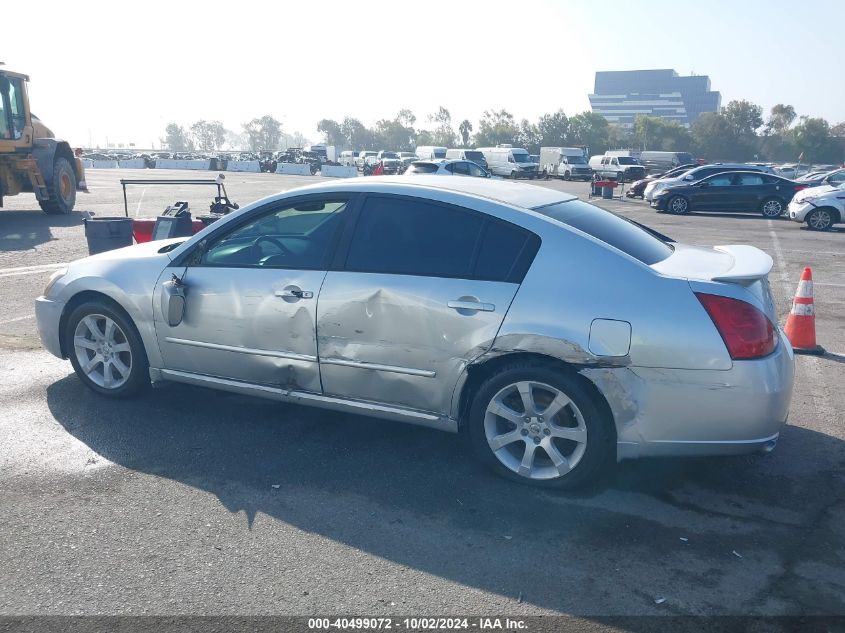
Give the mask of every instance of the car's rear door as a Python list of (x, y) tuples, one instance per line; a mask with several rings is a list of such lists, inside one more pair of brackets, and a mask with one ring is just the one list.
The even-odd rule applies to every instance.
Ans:
[[(737, 185), (736, 203), (733, 210), (742, 211), (755, 211), (759, 209), (763, 199), (773, 194), (779, 194), (778, 197), (787, 196), (786, 191), (778, 192), (776, 188), (780, 186), (776, 183), (785, 182), (775, 177), (767, 177), (760, 173), (736, 173)], [(785, 204), (791, 199), (786, 198)], [(767, 183), (768, 179), (772, 183)]]
[(343, 258), (326, 276), (318, 302), (317, 326), (321, 375), (324, 394), (447, 414), (456, 382), (469, 361), (486, 351), (493, 341), (521, 281), (539, 246), (539, 238), (521, 227), (460, 207), (413, 197), (370, 195), (363, 201), (357, 218), (344, 237)]

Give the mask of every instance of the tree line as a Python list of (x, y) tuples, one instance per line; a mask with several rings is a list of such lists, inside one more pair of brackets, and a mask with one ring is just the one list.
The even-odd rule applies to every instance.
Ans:
[(465, 119), (454, 130), (449, 110), (443, 106), (426, 118), (427, 126), (415, 128), (416, 118), (410, 110), (404, 108), (392, 119), (380, 119), (370, 128), (354, 117), (346, 117), (341, 121), (322, 119), (317, 126), (326, 143), (343, 149), (372, 150), (387, 148), (399, 151), (412, 151), (416, 146), (481, 147), (508, 143), (538, 154), (540, 146), (587, 146), (594, 155), (610, 149), (626, 148), (644, 150), (687, 151), (710, 160), (755, 160), (776, 162), (793, 161), (802, 155), (804, 161), (822, 163), (840, 163), (845, 155), (845, 122), (832, 125), (824, 119), (798, 116), (793, 106), (780, 104), (774, 106), (764, 121), (762, 107), (745, 100), (730, 101), (719, 113), (704, 113), (688, 128), (676, 122), (652, 116), (637, 115), (631, 128), (609, 123), (602, 115), (587, 111), (568, 117), (563, 110), (542, 115), (535, 123), (525, 119), (519, 121), (505, 109), (485, 111), (476, 125)]
[[(845, 121), (832, 126), (826, 119), (798, 115), (792, 105), (776, 104), (764, 120), (762, 107), (746, 100), (733, 100), (716, 113), (704, 113), (688, 128), (673, 121), (638, 114), (631, 128), (609, 123), (602, 115), (587, 111), (568, 117), (562, 109), (542, 115), (534, 122), (524, 118), (518, 121), (508, 110), (486, 110), (475, 124), (466, 118), (454, 127), (450, 111), (442, 106), (419, 122), (411, 109), (402, 109), (392, 118), (382, 118), (369, 127), (356, 118), (347, 116), (340, 121), (323, 118), (316, 124), (326, 144), (342, 149), (413, 151), (417, 146), (482, 147), (508, 143), (538, 154), (540, 146), (587, 146), (594, 155), (610, 149), (624, 148), (646, 150), (687, 151), (711, 161), (726, 160), (780, 162), (801, 160), (818, 163), (840, 163), (845, 155)], [(301, 133), (285, 134), (279, 121), (268, 115), (243, 123), (241, 133), (228, 130), (218, 121), (198, 121), (187, 128), (174, 123), (168, 125), (162, 142), (173, 151), (214, 151), (227, 147), (233, 149), (272, 150), (309, 143)]]
[(191, 152), (196, 151), (211, 152), (226, 148), (236, 150), (248, 149), (252, 151), (275, 150), (285, 147), (300, 147), (310, 142), (300, 133), (286, 134), (283, 130), (280, 122), (269, 114), (253, 119), (243, 124), (240, 133), (226, 129), (220, 121), (199, 120), (186, 128), (176, 123), (169, 123), (165, 130), (165, 136), (160, 142), (174, 152)]

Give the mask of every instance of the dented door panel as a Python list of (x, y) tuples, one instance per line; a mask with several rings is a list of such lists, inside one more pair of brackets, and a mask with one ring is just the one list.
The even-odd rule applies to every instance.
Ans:
[[(184, 320), (177, 326), (171, 327), (164, 321), (156, 323), (156, 333), (166, 368), (316, 393), (321, 391), (315, 332), (317, 294), (325, 275), (325, 271), (299, 271), (279, 269), (192, 267), (185, 273), (186, 306)], [(303, 296), (297, 296), (292, 290), (302, 291)]]
[(518, 287), (513, 283), (401, 275), (343, 272), (328, 272), (319, 298), (317, 331), (321, 370), (324, 392), (329, 395), (393, 404), (436, 413), (449, 413), (453, 389), (466, 364), (490, 348)]

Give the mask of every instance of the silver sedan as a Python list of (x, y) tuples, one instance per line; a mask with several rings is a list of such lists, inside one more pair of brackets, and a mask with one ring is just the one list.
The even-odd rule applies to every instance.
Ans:
[(156, 382), (173, 381), (465, 433), (479, 458), (504, 476), (542, 486), (575, 487), (587, 484), (615, 460), (642, 456), (734, 454), (772, 450), (787, 419), (793, 383), (793, 352), (777, 324), (767, 279), (772, 258), (752, 246), (693, 247), (674, 243), (653, 231), (555, 190), (499, 180), (417, 176), (362, 179), (305, 187), (257, 201), (187, 239), (150, 242), (81, 259), (54, 275), (35, 305), (43, 345), (59, 358), (69, 358), (82, 384), (104, 396), (123, 397), (137, 394)]

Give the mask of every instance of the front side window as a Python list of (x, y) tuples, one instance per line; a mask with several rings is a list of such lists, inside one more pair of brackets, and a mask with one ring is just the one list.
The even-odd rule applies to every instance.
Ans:
[(702, 181), (702, 184), (706, 183), (712, 186), (728, 186), (732, 185), (733, 179), (732, 175), (728, 174), (720, 174), (722, 175), (717, 175)]
[(488, 177), (487, 171), (482, 168), (474, 163), (471, 162), (466, 164), (469, 176), (478, 177)]
[(451, 170), (453, 174), (460, 175), (469, 176), (469, 164), (465, 162), (456, 162), (451, 165)]
[(17, 77), (0, 77), (0, 139), (9, 139), (16, 140), (21, 138), (26, 123), (24, 113), (22, 80)]
[(215, 236), (200, 258), (200, 265), (231, 267), (257, 267), (299, 269), (322, 269), (326, 267), (337, 234), (347, 208), (347, 201), (342, 199), (274, 203), (271, 208), (219, 236)]
[(827, 178), (829, 182), (834, 185), (845, 182), (845, 170), (834, 173)]

